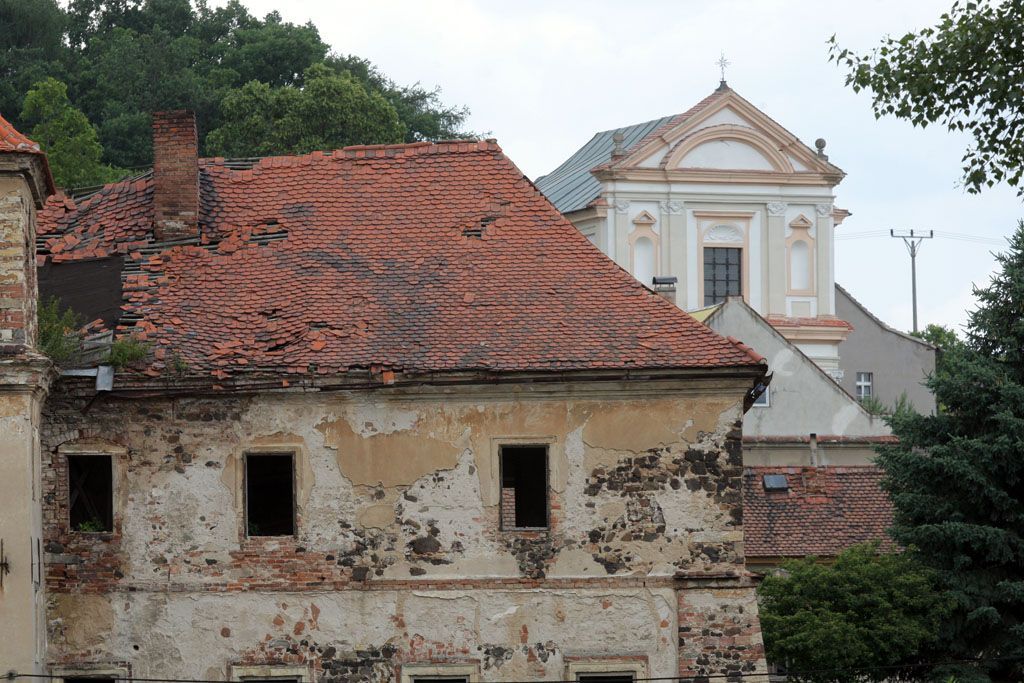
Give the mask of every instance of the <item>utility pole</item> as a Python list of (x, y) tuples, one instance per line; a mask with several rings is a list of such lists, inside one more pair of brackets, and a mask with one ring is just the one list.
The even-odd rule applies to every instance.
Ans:
[(912, 228), (908, 231), (898, 231), (890, 229), (890, 236), (894, 238), (899, 238), (903, 240), (911, 257), (912, 285), (913, 325), (913, 332), (918, 333), (917, 297), (916, 278), (916, 256), (924, 239), (930, 239), (934, 237), (934, 232), (930, 229), (925, 235), (923, 231), (916, 233)]

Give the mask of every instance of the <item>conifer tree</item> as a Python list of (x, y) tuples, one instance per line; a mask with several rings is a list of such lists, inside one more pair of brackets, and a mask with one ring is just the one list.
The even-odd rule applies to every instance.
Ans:
[(926, 416), (903, 412), (894, 415), (891, 422), (900, 444), (883, 448), (877, 461), (886, 471), (885, 484), (897, 510), (892, 536), (936, 570), (955, 607), (941, 634), (943, 659), (978, 660), (953, 670), (959, 680), (1021, 680), (1024, 676), (1024, 221), (998, 258), (998, 271), (987, 288), (974, 288), (979, 307), (970, 314), (965, 343), (947, 349), (943, 361), (928, 382), (943, 410), (939, 414)]

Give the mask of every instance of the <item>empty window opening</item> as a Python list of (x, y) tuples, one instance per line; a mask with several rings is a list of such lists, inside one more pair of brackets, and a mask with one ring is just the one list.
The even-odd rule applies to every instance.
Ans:
[(610, 673), (596, 673), (578, 674), (577, 679), (580, 683), (633, 683), (635, 679), (635, 675), (631, 672), (617, 673)]
[(288, 536), (295, 534), (294, 489), (294, 457), (290, 454), (248, 454), (245, 459), (246, 526), (248, 536)]
[(548, 526), (547, 475), (547, 446), (502, 446), (501, 451), (501, 499), (500, 503), (502, 528), (544, 528)]
[(63, 677), (63, 683), (114, 683), (117, 679), (112, 676), (96, 676), (94, 677), (79, 676), (75, 677)]
[[(107, 455), (70, 455), (68, 459), (69, 507), (70, 527), (73, 531), (94, 532), (109, 532), (113, 530), (113, 502), (112, 457)], [(64, 679), (71, 682), (79, 679)], [(94, 681), (99, 679), (86, 679)]]
[(741, 279), (741, 256), (742, 250), (738, 248), (716, 247), (705, 247), (703, 255), (704, 261), (704, 305), (708, 306), (724, 302), (728, 296), (738, 296), (742, 294)]
[(856, 372), (856, 397), (860, 400), (870, 399), (873, 395), (873, 372)]
[(429, 675), (427, 676), (414, 676), (410, 678), (413, 683), (469, 683), (468, 677), (464, 676), (445, 676)]

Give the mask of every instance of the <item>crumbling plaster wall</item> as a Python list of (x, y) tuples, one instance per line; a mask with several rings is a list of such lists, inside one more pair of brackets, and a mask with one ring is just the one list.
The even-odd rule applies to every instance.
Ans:
[[(413, 662), (476, 662), (483, 680), (563, 679), (567, 662), (572, 658), (603, 657), (613, 654), (641, 659), (651, 671), (673, 676), (676, 668), (675, 596), (671, 587), (626, 589), (529, 591), (523, 590), (409, 590), (257, 593), (128, 593), (108, 601), (99, 596), (65, 594), (55, 598), (51, 616), (51, 649), (55, 652), (83, 652), (92, 660), (128, 663), (134, 677), (160, 677), (173, 673), (175, 677), (217, 680), (224, 678), (228, 664), (299, 664), (309, 666), (320, 680), (390, 681), (400, 665)], [(88, 632), (75, 625), (77, 614), (89, 614), (96, 626)]]
[[(66, 385), (50, 397), (44, 421), (44, 488), (51, 661), (56, 663), (121, 662), (138, 675), (223, 678), (228, 663), (309, 662), (321, 675), (346, 680), (391, 680), (402, 661), (466, 660), (479, 663), (485, 679), (563, 678), (565, 656), (621, 654), (646, 660), (656, 675), (676, 675), (678, 619), (673, 575), (742, 572), (740, 389), (725, 382), (695, 386), (659, 386), (644, 394), (631, 387), (609, 386), (598, 392), (572, 387), (538, 392), (497, 389), (426, 393), (284, 393), (245, 397), (152, 399), (91, 398)], [(295, 452), (298, 534), (293, 538), (246, 538), (242, 524), (242, 460), (247, 451)], [(498, 451), (502, 443), (549, 444), (551, 528), (547, 533), (499, 530)], [(69, 531), (65, 453), (111, 453), (115, 459), (115, 530), (107, 534)]]

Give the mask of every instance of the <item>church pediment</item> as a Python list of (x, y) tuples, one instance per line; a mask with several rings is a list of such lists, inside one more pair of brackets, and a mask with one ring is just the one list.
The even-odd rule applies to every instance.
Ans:
[(623, 158), (612, 163), (611, 167), (622, 171), (649, 169), (680, 175), (739, 171), (759, 175), (801, 175), (812, 181), (815, 175), (819, 181), (835, 184), (842, 178), (843, 172), (828, 161), (826, 156), (811, 149), (765, 114), (727, 87), (699, 111), (657, 131)]

